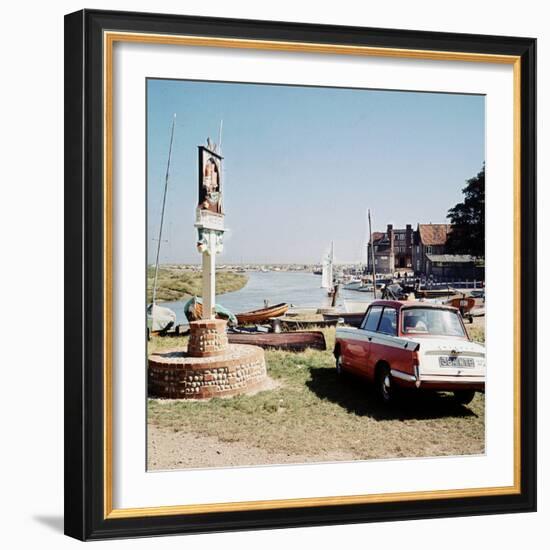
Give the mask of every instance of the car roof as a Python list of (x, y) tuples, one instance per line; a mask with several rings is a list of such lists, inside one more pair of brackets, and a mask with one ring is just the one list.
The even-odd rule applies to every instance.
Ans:
[(374, 305), (379, 306), (386, 306), (393, 307), (399, 310), (405, 308), (405, 309), (412, 308), (419, 308), (417, 307), (436, 309), (444, 309), (448, 310), (457, 311), (457, 308), (447, 305), (415, 300), (411, 301), (385, 300), (374, 300), (369, 306), (369, 307)]

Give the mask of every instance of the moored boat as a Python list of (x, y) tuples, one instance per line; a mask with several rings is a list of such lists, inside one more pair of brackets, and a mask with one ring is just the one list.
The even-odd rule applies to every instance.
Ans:
[(176, 319), (176, 314), (171, 309), (154, 304), (150, 304), (147, 308), (147, 328), (149, 334), (155, 334), (170, 330), (175, 325)]
[(473, 296), (469, 296), (465, 293), (451, 296), (444, 304), (457, 308), (461, 312), (462, 317), (467, 318), (472, 322), (472, 311), (476, 304), (476, 300)]
[(279, 303), (279, 304), (248, 312), (237, 314), (236, 317), (238, 324), (245, 324), (260, 323), (272, 318), (284, 315), (289, 310), (289, 304), (285, 303)]
[(444, 297), (453, 296), (457, 291), (453, 288), (449, 288), (445, 289), (420, 289), (416, 291), (417, 297), (424, 298), (440, 298)]
[(359, 279), (355, 279), (357, 280), (352, 280), (347, 282), (343, 284), (343, 288), (347, 290), (356, 290), (360, 289), (363, 284), (363, 282)]
[(277, 321), (283, 331), (297, 331), (312, 328), (321, 328), (333, 326), (336, 326), (338, 319), (324, 320), (326, 319), (313, 320), (293, 319), (283, 318)]
[[(184, 312), (188, 321), (190, 322), (202, 319), (203, 310), (201, 298), (195, 296), (187, 301), (184, 307)], [(232, 325), (237, 325), (237, 318), (231, 311), (217, 303), (215, 306), (216, 318), (225, 319)]]
[(362, 292), (373, 292), (374, 288), (375, 287), (371, 284), (364, 284), (355, 289), (356, 290)]
[(278, 349), (299, 352), (309, 348), (321, 350), (326, 350), (326, 342), (322, 331), (304, 331), (302, 332), (291, 332), (275, 333), (253, 332), (228, 332), (228, 339), (229, 343), (240, 344), (248, 344), (258, 346), (267, 349)]
[(350, 326), (359, 327), (363, 318), (364, 318), (365, 312), (355, 312), (353, 313), (341, 312), (339, 313), (327, 313), (323, 314), (323, 317), (326, 321), (343, 319), (344, 323), (345, 324)]

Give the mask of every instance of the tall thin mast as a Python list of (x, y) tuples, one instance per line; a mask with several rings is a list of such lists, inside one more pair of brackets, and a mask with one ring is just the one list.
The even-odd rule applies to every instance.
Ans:
[[(366, 217), (365, 231), (363, 240), (361, 241), (360, 252), (360, 263), (361, 275), (363, 272), (363, 263), (368, 267), (368, 254), (369, 232), (368, 220)], [(367, 251), (364, 250), (366, 243), (367, 245)]]
[(371, 219), (370, 208), (368, 211), (369, 234), (369, 239), (371, 251), (372, 272), (373, 278), (373, 296), (376, 300), (376, 279), (375, 264), (374, 245), (372, 237)]
[(334, 241), (331, 241), (330, 263), (330, 285), (333, 290), (334, 287)]
[(174, 112), (171, 130), (167, 165), (165, 177), (165, 182), (163, 199), (160, 223), (156, 257), (155, 272), (153, 290), (153, 296), (152, 300), (153, 306), (156, 302), (156, 297), (159, 263), (160, 250), (161, 244), (166, 201), (168, 183), (169, 179), (169, 174), (171, 159), (172, 149), (176, 119), (176, 115)]
[(221, 119), (220, 124), (219, 132), (218, 145), (218, 149), (220, 156), (222, 153), (221, 154), (222, 145), (222, 139), (223, 123), (223, 119)]

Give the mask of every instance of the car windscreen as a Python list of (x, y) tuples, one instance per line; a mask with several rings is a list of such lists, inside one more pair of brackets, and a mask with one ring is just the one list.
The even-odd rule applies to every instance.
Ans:
[(402, 329), (404, 334), (419, 334), (443, 336), (466, 336), (464, 329), (459, 317), (459, 313), (451, 310), (431, 308), (412, 308), (402, 310)]

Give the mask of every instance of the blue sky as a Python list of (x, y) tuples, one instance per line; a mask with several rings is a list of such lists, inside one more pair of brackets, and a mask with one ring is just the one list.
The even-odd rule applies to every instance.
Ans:
[(461, 188), (481, 169), (485, 156), (485, 109), (483, 96), (389, 91), (162, 80), (147, 81), (147, 116), (148, 262), (154, 261), (171, 124), (175, 112), (177, 120), (167, 200), (161, 262), (199, 263), (200, 257), (195, 248), (194, 210), (197, 202), (197, 146), (205, 143), (208, 136), (217, 141), (220, 122), (223, 118), (224, 194), (227, 234), (219, 263), (240, 262), (317, 262), (334, 239), (336, 262), (358, 262), (364, 254), (367, 208), (372, 209), (373, 231), (383, 230), (389, 222), (400, 228), (407, 223), (445, 223), (447, 210), (462, 199)]

